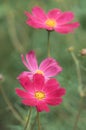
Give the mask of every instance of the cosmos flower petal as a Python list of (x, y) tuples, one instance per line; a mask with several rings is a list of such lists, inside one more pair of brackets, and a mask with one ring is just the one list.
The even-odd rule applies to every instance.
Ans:
[(38, 112), (40, 112), (44, 111), (49, 112), (50, 111), (48, 106), (45, 102), (41, 102), (41, 100), (37, 105), (36, 107)]
[(45, 24), (39, 21), (38, 23), (38, 20), (34, 19), (35, 20), (27, 20), (26, 23), (27, 24), (31, 26), (32, 26), (37, 29), (38, 28), (45, 28)]
[(52, 58), (47, 58), (45, 59), (41, 62), (41, 63), (39, 67), (39, 69), (45, 71), (43, 70), (47, 70), (45, 69), (49, 67), (48, 66), (52, 65), (52, 66), (57, 64), (56, 60), (55, 60)]
[(29, 12), (25, 11), (25, 15), (27, 16), (28, 20), (31, 19), (33, 20), (34, 18)]
[(57, 93), (58, 97), (63, 96), (66, 94), (66, 89), (64, 88), (59, 88), (57, 91)]
[(45, 76), (51, 77), (56, 75), (62, 71), (62, 68), (57, 64), (59, 63), (55, 62), (57, 61), (52, 58), (46, 58), (46, 59), (42, 61), (39, 67), (39, 69), (43, 71), (45, 74)]
[(50, 66), (47, 68), (46, 69), (44, 72), (46, 77), (51, 77), (55, 76), (61, 72), (62, 70), (63, 69), (59, 66), (55, 67), (54, 66)]
[(57, 21), (59, 25), (65, 24), (71, 21), (71, 19), (72, 21), (74, 17), (74, 13), (70, 12), (64, 12), (64, 14), (63, 12), (57, 20)]
[(58, 32), (64, 34), (71, 32), (73, 32), (74, 29), (80, 26), (81, 25), (77, 22), (73, 23), (60, 26), (54, 29)]
[(65, 88), (57, 88), (59, 89), (54, 90), (56, 89), (52, 89), (52, 92), (51, 90), (47, 92), (47, 96), (50, 98), (51, 96), (51, 98), (56, 97), (60, 97), (66, 94), (66, 92)]
[(45, 86), (47, 86), (43, 88), (44, 92), (45, 90), (47, 94), (52, 93), (56, 92), (54, 91), (58, 92), (55, 90), (59, 89), (60, 85), (58, 81), (55, 80), (57, 79), (50, 79), (47, 81), (46, 82)]
[(31, 80), (33, 77), (33, 76), (32, 72), (24, 71), (17, 77), (17, 79), (21, 79), (21, 77), (26, 77), (26, 76), (30, 78)]
[(36, 106), (36, 102), (35, 98), (31, 98), (27, 99), (23, 99), (22, 102), (24, 105), (31, 106)]
[(57, 19), (62, 13), (63, 12), (59, 9), (55, 9), (57, 8), (54, 9), (49, 11), (47, 15), (49, 17), (47, 18), (53, 19)]
[(46, 99), (46, 102), (50, 105), (55, 106), (56, 104), (56, 106), (62, 103), (62, 98), (51, 98), (49, 99), (50, 98)]
[(43, 22), (41, 22), (41, 20), (36, 18), (28, 12), (26, 10), (25, 14), (27, 17), (26, 24), (27, 24), (34, 27), (35, 28), (41, 28), (43, 26)]
[(23, 53), (21, 56), (23, 64), (27, 67), (26, 68), (30, 69), (29, 68), (28, 65), (25, 59)]
[(27, 76), (29, 75), (26, 75), (23, 73), (19, 75), (17, 79), (18, 79), (19, 83), (23, 86), (23, 88), (27, 90), (31, 90), (32, 91), (31, 87), (32, 89), (32, 83), (29, 77)]
[(35, 51), (31, 51), (27, 54), (26, 55), (26, 59), (28, 66), (28, 67), (30, 70), (30, 71), (34, 72), (37, 68), (38, 70), (38, 66), (36, 56), (34, 52)]
[(22, 90), (18, 88), (15, 89), (17, 90), (15, 90), (17, 95), (22, 98), (28, 98), (28, 93), (23, 90)]
[(44, 21), (46, 20), (46, 15), (43, 9), (37, 6), (35, 6), (32, 10), (32, 15), (39, 20)]
[(46, 88), (48, 88), (54, 86), (55, 86), (55, 89), (57, 85), (57, 89), (60, 85), (59, 82), (54, 78), (51, 79), (49, 79), (46, 83)]
[(36, 90), (41, 90), (43, 88), (45, 80), (43, 75), (39, 74), (35, 74), (33, 77), (34, 86), (36, 87)]

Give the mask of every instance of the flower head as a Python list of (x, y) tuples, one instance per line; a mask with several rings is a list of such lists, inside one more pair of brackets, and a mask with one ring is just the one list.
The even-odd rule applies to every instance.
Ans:
[(78, 27), (79, 27), (80, 23), (79, 25), (79, 22), (71, 22), (74, 18), (74, 13), (69, 11), (67, 12), (63, 12), (59, 9), (56, 8), (51, 10), (47, 13), (45, 13), (43, 9), (39, 7), (38, 8), (37, 6), (32, 9), (32, 14), (28, 13), (30, 12), (25, 12), (26, 16), (27, 16), (27, 20), (26, 22), (28, 25), (34, 27), (32, 28), (37, 28), (49, 30), (50, 31), (55, 30), (57, 32), (64, 34), (71, 32), (73, 32), (74, 29)]
[(36, 74), (35, 74), (33, 78), (33, 80), (30, 80), (28, 76), (26, 75), (27, 76), (22, 76), (19, 80), (20, 84), (23, 86), (24, 90), (22, 90), (18, 88), (16, 88), (16, 92), (18, 96), (22, 98), (22, 103), (28, 106), (32, 106), (36, 107), (38, 112), (40, 112), (44, 111), (49, 112), (49, 108), (48, 105), (55, 106), (59, 105), (62, 101), (62, 96), (65, 95), (66, 90), (65, 89), (60, 87), (60, 84), (55, 80), (57, 79), (50, 79), (45, 82), (44, 77), (42, 75)]
[(34, 74), (40, 74), (44, 76), (46, 80), (47, 79), (53, 76), (55, 76), (62, 71), (62, 69), (56, 61), (55, 59), (51, 58), (47, 58), (43, 60), (39, 66), (38, 65), (35, 53), (33, 52), (35, 51), (31, 51), (27, 54), (26, 55), (26, 59), (25, 61), (23, 54), (22, 56), (22, 60), (24, 64), (28, 69), (29, 71), (30, 69), (30, 72), (26, 71), (25, 71), (18, 76), (18, 79), (22, 77), (22, 76), (29, 75), (27, 76), (31, 78), (29, 79), (32, 79)]

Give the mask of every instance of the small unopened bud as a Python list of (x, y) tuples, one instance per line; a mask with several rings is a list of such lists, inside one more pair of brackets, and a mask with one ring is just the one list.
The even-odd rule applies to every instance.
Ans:
[(86, 97), (86, 88), (82, 88), (84, 89), (80, 92), (80, 96), (82, 97)]
[(82, 49), (80, 53), (81, 53), (82, 56), (86, 56), (86, 48), (84, 49)]
[(70, 52), (74, 51), (74, 47), (72, 46), (68, 48), (69, 53)]
[(4, 78), (2, 74), (0, 74), (0, 81), (3, 80), (4, 80)]

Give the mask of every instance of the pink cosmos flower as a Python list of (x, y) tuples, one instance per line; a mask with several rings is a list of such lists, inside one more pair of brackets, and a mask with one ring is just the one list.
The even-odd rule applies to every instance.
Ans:
[(48, 105), (55, 106), (60, 105), (58, 104), (62, 103), (62, 96), (65, 95), (66, 91), (65, 88), (61, 88), (59, 84), (56, 80), (57, 79), (50, 79), (46, 81), (48, 82), (45, 82), (44, 77), (42, 75), (36, 74), (35, 74), (32, 81), (30, 80), (28, 76), (25, 76), (21, 77), (19, 81), (22, 86), (23, 86), (24, 90), (22, 90), (18, 88), (16, 88), (16, 92), (18, 96), (22, 98), (22, 103), (28, 106), (31, 106), (36, 107), (38, 112), (40, 112), (44, 111), (49, 112), (49, 109)]
[(27, 20), (26, 22), (28, 25), (33, 27), (34, 28), (45, 29), (51, 31), (51, 30), (55, 30), (57, 32), (64, 34), (71, 32), (73, 32), (74, 29), (79, 27), (80, 23), (79, 25), (79, 22), (71, 22), (74, 18), (74, 13), (69, 11), (67, 12), (63, 12), (59, 9), (56, 8), (51, 10), (47, 13), (45, 13), (43, 9), (39, 7), (37, 7), (37, 6), (32, 9), (32, 14), (28, 13), (30, 12), (25, 12), (26, 16), (27, 16)]
[(29, 79), (32, 79), (34, 74), (42, 74), (45, 78), (46, 79), (51, 78), (49, 77), (55, 76), (62, 71), (62, 69), (56, 61), (55, 59), (51, 58), (47, 58), (43, 60), (39, 66), (38, 68), (38, 65), (35, 53), (33, 52), (35, 51), (31, 51), (27, 54), (26, 55), (26, 59), (25, 61), (23, 54), (22, 57), (23, 64), (28, 68), (26, 69), (30, 70), (30, 72), (26, 71), (25, 71), (18, 76), (18, 79), (22, 77), (23, 76), (29, 75), (27, 76), (31, 78)]

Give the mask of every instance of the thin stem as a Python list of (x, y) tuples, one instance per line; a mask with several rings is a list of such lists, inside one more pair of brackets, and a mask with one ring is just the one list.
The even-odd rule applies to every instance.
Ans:
[(81, 105), (82, 101), (83, 96), (82, 98), (83, 94), (82, 86), (83, 88), (82, 84), (82, 80), (81, 76), (80, 67), (79, 61), (74, 53), (75, 52), (71, 52), (72, 57), (75, 63), (76, 67), (77, 74), (79, 87), (80, 98), (81, 98), (80, 100), (80, 104), (78, 112), (76, 116), (75, 122), (74, 125), (73, 130), (76, 130), (77, 129), (77, 125), (80, 118), (80, 114), (82, 109), (82, 103)]
[(81, 75), (79, 62), (77, 58), (74, 53), (75, 52), (71, 52), (71, 54), (76, 66), (77, 75), (78, 79), (79, 87), (80, 96), (82, 96), (83, 93), (82, 88), (82, 80)]
[(49, 58), (50, 56), (50, 31), (48, 31), (48, 45), (47, 43), (48, 47), (47, 52)]
[[(76, 116), (75, 122), (74, 125), (73, 130), (76, 130), (77, 128), (78, 121), (79, 121), (82, 108), (82, 105), (80, 104), (78, 112)], [(80, 101), (82, 104), (82, 97)]]
[(17, 36), (15, 24), (15, 16), (12, 10), (10, 11), (9, 12), (6, 16), (6, 18), (8, 30), (9, 35), (12, 43), (14, 47), (20, 54), (25, 51)]
[(41, 130), (40, 121), (39, 112), (37, 112), (37, 116), (38, 124), (38, 130)]
[(24, 130), (28, 130), (27, 129), (30, 124), (30, 120), (32, 109), (32, 107), (30, 107), (29, 114), (27, 118), (26, 124), (25, 125)]
[(24, 124), (24, 123), (21, 117), (17, 111), (15, 109), (7, 96), (3, 88), (2, 87), (1, 85), (0, 90), (5, 101), (8, 106), (8, 107), (11, 111), (16, 119), (22, 124)]
[(33, 130), (37, 119), (37, 116), (36, 116), (34, 121), (32, 125), (30, 130)]

